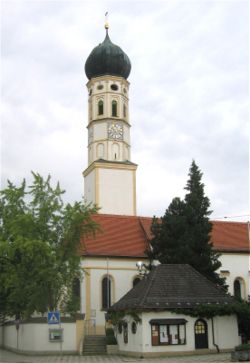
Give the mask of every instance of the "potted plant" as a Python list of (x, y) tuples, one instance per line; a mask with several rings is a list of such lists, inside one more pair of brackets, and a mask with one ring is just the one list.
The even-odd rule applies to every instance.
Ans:
[(240, 361), (250, 361), (250, 345), (249, 343), (247, 344), (242, 344), (238, 346), (235, 347), (235, 351), (231, 353), (231, 358), (233, 362)]
[(118, 352), (118, 347), (116, 337), (115, 337), (113, 328), (107, 328), (106, 331), (106, 339), (107, 353), (110, 354), (117, 354)]

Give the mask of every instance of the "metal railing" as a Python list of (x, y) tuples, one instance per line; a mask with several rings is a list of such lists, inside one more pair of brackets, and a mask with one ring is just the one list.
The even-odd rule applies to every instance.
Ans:
[(92, 319), (94, 318), (86, 320), (85, 319), (84, 329), (84, 333), (85, 337), (87, 335), (96, 335), (96, 319)]

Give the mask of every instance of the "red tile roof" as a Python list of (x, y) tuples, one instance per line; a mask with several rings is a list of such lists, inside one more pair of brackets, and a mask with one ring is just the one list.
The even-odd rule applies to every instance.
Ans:
[(238, 251), (244, 252), (250, 250), (249, 227), (249, 223), (237, 222), (231, 222), (213, 221), (213, 227), (211, 239), (213, 243), (215, 249), (222, 252), (231, 251)]
[[(100, 225), (101, 231), (96, 233), (95, 237), (90, 236), (82, 238), (82, 246), (83, 250), (82, 254), (86, 256), (97, 256), (138, 257), (146, 257), (145, 251), (148, 245), (148, 242), (151, 237), (150, 229), (152, 218), (150, 217), (129, 216), (102, 214), (98, 214), (93, 217), (96, 222)], [(246, 223), (213, 221), (213, 229), (211, 239), (216, 250), (223, 252), (245, 252), (249, 251), (249, 241), (248, 224)]]

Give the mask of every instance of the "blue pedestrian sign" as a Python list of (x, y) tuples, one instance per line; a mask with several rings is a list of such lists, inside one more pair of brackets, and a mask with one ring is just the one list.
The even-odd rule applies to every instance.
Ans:
[(48, 312), (48, 318), (47, 316), (48, 322), (48, 324), (60, 324), (60, 312), (56, 311), (52, 312)]

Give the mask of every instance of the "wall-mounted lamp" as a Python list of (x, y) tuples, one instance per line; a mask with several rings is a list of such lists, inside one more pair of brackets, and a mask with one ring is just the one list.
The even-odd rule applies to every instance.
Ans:
[(138, 261), (136, 264), (136, 266), (138, 270), (140, 276), (144, 276), (147, 272), (146, 266), (142, 261)]

